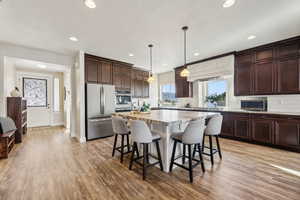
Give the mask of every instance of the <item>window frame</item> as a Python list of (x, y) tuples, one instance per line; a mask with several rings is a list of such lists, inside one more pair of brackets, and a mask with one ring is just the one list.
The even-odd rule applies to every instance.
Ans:
[(207, 108), (208, 106), (208, 102), (205, 102), (206, 98), (208, 95), (208, 85), (209, 81), (226, 81), (226, 89), (225, 94), (226, 92), (225, 100), (225, 104), (226, 105), (222, 106), (217, 105), (217, 107), (223, 108), (228, 106), (229, 102), (229, 85), (230, 81), (226, 78), (216, 78), (218, 79), (214, 79), (206, 81), (205, 82), (203, 85), (203, 92), (204, 100), (203, 98), (204, 104)]
[(160, 102), (162, 102), (164, 104), (171, 104), (171, 102), (169, 102), (163, 99), (163, 94), (162, 96), (163, 90), (163, 86), (165, 86), (169, 85), (174, 87), (174, 102), (177, 102), (176, 95), (176, 89), (175, 84), (169, 83), (165, 84), (161, 84), (159, 89), (160, 91)]

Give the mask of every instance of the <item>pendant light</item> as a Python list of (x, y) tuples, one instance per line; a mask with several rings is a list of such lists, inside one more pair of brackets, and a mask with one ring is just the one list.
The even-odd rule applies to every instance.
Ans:
[(184, 69), (180, 72), (180, 76), (183, 77), (188, 77), (190, 73), (187, 68), (186, 63), (186, 33), (188, 29), (187, 25), (186, 27), (185, 25), (182, 29), (184, 32)]
[(150, 44), (148, 46), (150, 50), (150, 64), (151, 70), (149, 74), (149, 78), (146, 80), (150, 83), (151, 83), (155, 80), (154, 79), (152, 72), (152, 50), (153, 46), (154, 45)]

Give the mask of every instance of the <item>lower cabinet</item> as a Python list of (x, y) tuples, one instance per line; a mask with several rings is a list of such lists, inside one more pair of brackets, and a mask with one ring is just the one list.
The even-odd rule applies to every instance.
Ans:
[(252, 133), (252, 140), (254, 141), (270, 144), (274, 143), (273, 142), (273, 127), (274, 123), (273, 120), (265, 119), (252, 119), (252, 123), (251, 121), (252, 127), (251, 125)]
[(278, 145), (282, 146), (295, 148), (300, 150), (300, 121), (294, 120), (276, 120), (275, 123), (275, 144)]
[(287, 149), (295, 151), (300, 152), (300, 117), (277, 115), (250, 114), (242, 113), (235, 113), (225, 112), (220, 114), (224, 115), (223, 116), (223, 121), (222, 125), (221, 136), (228, 137), (233, 139), (250, 141), (251, 142), (257, 142), (263, 144), (270, 145)]
[(235, 117), (234, 120), (234, 135), (235, 137), (243, 139), (247, 139), (247, 140), (251, 138), (250, 135), (250, 121), (248, 117)]
[(232, 117), (231, 118), (231, 114), (226, 113), (222, 113), (223, 117), (222, 129), (221, 130), (221, 135), (226, 136), (228, 136), (233, 137), (234, 135), (234, 121)]

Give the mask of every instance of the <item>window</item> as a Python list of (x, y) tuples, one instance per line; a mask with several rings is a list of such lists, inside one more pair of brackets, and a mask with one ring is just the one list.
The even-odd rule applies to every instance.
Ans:
[(176, 101), (175, 92), (175, 85), (173, 84), (164, 84), (166, 85), (161, 85), (161, 99), (163, 102), (174, 103)]
[(206, 97), (205, 101), (206, 101), (208, 107), (222, 106), (226, 106), (226, 100), (227, 84), (227, 80), (213, 80), (207, 82), (207, 90)]
[(60, 110), (60, 80), (58, 78), (54, 78), (53, 94), (53, 108), (54, 110), (52, 111), (56, 112), (59, 112)]
[(28, 107), (47, 107), (47, 79), (43, 79), (27, 78), (24, 77), (23, 80), (23, 97), (27, 99), (27, 103)]

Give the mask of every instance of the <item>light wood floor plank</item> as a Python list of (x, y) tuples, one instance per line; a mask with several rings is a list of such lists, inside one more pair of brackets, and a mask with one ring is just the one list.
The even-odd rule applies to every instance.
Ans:
[(157, 168), (149, 169), (146, 182), (142, 180), (141, 171), (138, 166), (134, 166), (132, 171), (128, 170), (129, 154), (122, 165), (119, 161), (119, 155), (111, 157), (113, 138), (92, 141), (85, 144), (80, 144), (74, 139), (70, 138), (63, 128), (57, 127), (53, 128), (39, 128), (30, 130), (23, 143), (15, 147), (8, 160), (0, 160), (0, 200), (16, 200), (20, 199), (31, 200), (47, 199), (51, 200), (68, 199), (72, 200), (76, 199), (131, 200), (149, 199), (153, 200), (192, 199), (202, 200), (224, 199), (236, 200), (240, 199), (253, 200), (263, 199), (268, 200), (300, 200), (300, 176), (296, 175), (300, 173), (300, 154), (241, 142), (224, 139), (220, 140), (223, 153), (223, 160), (219, 160), (216, 154), (214, 168), (210, 164), (209, 158), (205, 158), (206, 173), (203, 174), (199, 165), (194, 172), (194, 184), (189, 184), (187, 171), (177, 168), (170, 174), (162, 172)]

